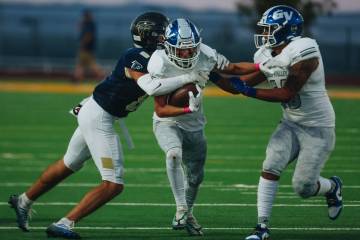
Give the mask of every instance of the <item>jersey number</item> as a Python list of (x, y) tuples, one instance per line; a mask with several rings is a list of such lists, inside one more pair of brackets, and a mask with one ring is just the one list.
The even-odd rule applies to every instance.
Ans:
[(126, 109), (129, 113), (130, 112), (136, 111), (136, 110), (145, 100), (148, 96), (146, 93), (145, 95), (141, 96), (135, 101), (132, 102), (126, 106)]

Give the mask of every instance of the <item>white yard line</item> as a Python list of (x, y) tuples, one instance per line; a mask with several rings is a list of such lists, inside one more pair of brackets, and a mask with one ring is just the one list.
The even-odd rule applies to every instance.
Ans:
[[(223, 189), (229, 189), (229, 191), (234, 190), (234, 191), (238, 189), (255, 189), (259, 186), (256, 184), (240, 184), (224, 185), (220, 183), (218, 184), (204, 184), (200, 187), (205, 188), (213, 188), (215, 187)], [(132, 187), (137, 188), (135, 187), (144, 188), (168, 188), (170, 184), (126, 184), (127, 187)], [(100, 183), (87, 183), (82, 182), (78, 183), (62, 183), (57, 186), (59, 187), (93, 187), (98, 185)], [(25, 187), (29, 186), (33, 183), (31, 182), (2, 182), (1, 184), (0, 182), (0, 187)], [(360, 185), (346, 185), (342, 187), (346, 188), (344, 189), (360, 189)], [(280, 185), (279, 188), (286, 188), (284, 189), (292, 188), (292, 185)]]
[[(355, 228), (343, 227), (338, 227), (334, 228), (328, 227), (273, 227), (270, 229), (280, 231), (360, 231), (360, 228), (356, 227)], [(82, 227), (76, 227), (76, 229), (81, 230), (171, 230), (171, 228), (169, 227), (104, 227), (88, 226), (84, 226)], [(204, 230), (223, 230), (227, 231), (246, 230), (251, 230), (254, 228), (244, 227), (228, 227), (206, 228), (205, 226)], [(7, 226), (0, 226), (0, 230), (13, 230), (18, 229), (17, 227)], [(30, 229), (35, 230), (44, 230), (48, 227), (30, 227)]]
[[(173, 203), (125, 203), (119, 202), (117, 203), (111, 202), (106, 204), (108, 206), (131, 206), (154, 207), (172, 207), (176, 205)], [(199, 204), (194, 204), (198, 207), (257, 207), (256, 203), (246, 204), (248, 203), (197, 203)], [(79, 204), (76, 202), (35, 202), (34, 205), (43, 206), (73, 206)], [(272, 206), (277, 207), (324, 207), (325, 203), (323, 204), (275, 204)], [(360, 204), (346, 204), (343, 206), (348, 207), (360, 207)], [(6, 202), (0, 202), (0, 206), (8, 205), (8, 203)]]
[[(222, 168), (208, 168), (204, 170), (208, 173), (259, 173), (262, 171), (259, 169), (244, 169), (238, 168), (240, 169), (232, 168), (234, 169)], [(36, 172), (43, 171), (46, 167), (45, 165), (43, 166), (34, 167), (28, 166), (5, 167), (1, 168), (2, 173), (3, 172)], [(125, 172), (136, 173), (162, 173), (166, 172), (166, 168), (125, 168)], [(360, 169), (328, 169), (321, 171), (323, 172), (336, 173), (346, 173), (350, 174), (355, 173), (360, 173)], [(287, 170), (286, 172), (293, 172), (292, 168), (291, 170)], [(38, 162), (34, 162), (34, 164), (38, 164), (40, 162), (36, 161)], [(30, 162), (26, 162), (29, 163), (30, 165)]]

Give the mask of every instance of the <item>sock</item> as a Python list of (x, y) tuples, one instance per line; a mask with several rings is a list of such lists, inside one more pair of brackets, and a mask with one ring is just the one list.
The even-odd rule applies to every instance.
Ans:
[[(187, 211), (187, 205), (185, 195), (185, 194), (184, 171), (181, 165), (181, 159), (177, 157), (170, 157), (175, 155), (170, 154), (167, 154), (167, 155), (171, 156), (166, 158), (167, 173), (171, 188), (173, 193), (177, 208), (177, 210), (186, 209)], [(172, 149), (169, 151), (176, 151), (179, 149)]]
[(75, 225), (74, 221), (67, 219), (69, 218), (64, 217), (60, 219), (56, 224), (61, 224), (65, 225), (68, 229), (70, 229), (74, 228), (74, 223)]
[(27, 193), (23, 193), (19, 196), (18, 201), (20, 202), (18, 202), (20, 207), (24, 209), (29, 209), (33, 203), (33, 201), (28, 198), (26, 194)]
[(196, 199), (199, 187), (200, 186), (191, 186), (188, 184), (187, 183), (186, 192), (186, 203), (187, 201), (188, 211), (190, 215), (192, 215), (193, 207), (194, 203)]
[(260, 177), (257, 196), (258, 221), (258, 223), (263, 224), (268, 224), (270, 218), (272, 207), (276, 194), (278, 187), (278, 181), (268, 180), (262, 177)]
[(335, 184), (329, 179), (324, 178), (320, 176), (318, 181), (320, 186), (317, 194), (316, 195), (320, 196), (324, 196), (329, 192), (330, 192), (335, 188)]

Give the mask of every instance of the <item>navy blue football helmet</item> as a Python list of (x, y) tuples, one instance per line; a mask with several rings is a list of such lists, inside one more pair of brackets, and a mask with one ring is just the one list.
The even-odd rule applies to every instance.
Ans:
[(169, 22), (168, 18), (164, 15), (158, 12), (145, 12), (137, 17), (132, 23), (130, 28), (133, 40), (134, 46), (141, 48), (141, 47), (146, 49), (152, 53), (156, 50), (159, 44), (161, 45), (164, 39), (165, 30)]
[(200, 52), (200, 47), (201, 39), (200, 34), (198, 30), (194, 24), (187, 19), (180, 18), (171, 22), (166, 29), (165, 34), (165, 49), (166, 53), (170, 60), (177, 66), (183, 69), (189, 69), (195, 66), (198, 60)]
[(270, 8), (265, 12), (260, 20), (257, 24), (260, 28), (260, 33), (254, 35), (254, 39), (256, 47), (258, 48), (262, 46), (272, 48), (289, 42), (295, 38), (301, 37), (303, 25), (304, 20), (300, 13), (295, 9), (289, 6), (283, 5), (279, 5)]

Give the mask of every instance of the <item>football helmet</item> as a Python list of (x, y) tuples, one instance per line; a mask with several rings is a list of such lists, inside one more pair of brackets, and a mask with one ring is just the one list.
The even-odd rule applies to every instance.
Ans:
[(162, 14), (157, 12), (145, 12), (137, 17), (132, 23), (130, 28), (134, 45), (136, 47), (140, 47), (144, 48), (149, 51), (152, 52), (156, 50), (159, 44), (161, 45), (164, 40), (165, 30), (169, 22), (168, 18)]
[(278, 46), (289, 42), (295, 38), (301, 37), (302, 30), (304, 21), (302, 15), (295, 9), (289, 6), (283, 5), (279, 5), (270, 8), (265, 12), (260, 20), (257, 24), (260, 28), (260, 33), (254, 35), (254, 39), (256, 47), (259, 48), (263, 46), (270, 48)]
[(187, 19), (180, 18), (171, 22), (166, 29), (165, 34), (165, 49), (166, 53), (172, 63), (182, 69), (190, 69), (195, 66), (198, 60), (200, 52), (200, 47), (201, 39), (200, 34), (196, 26), (191, 22)]

